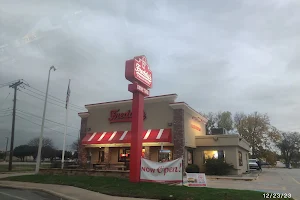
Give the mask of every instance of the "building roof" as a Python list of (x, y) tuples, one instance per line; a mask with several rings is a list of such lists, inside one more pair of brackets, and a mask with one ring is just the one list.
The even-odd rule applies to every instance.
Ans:
[[(145, 98), (145, 102), (165, 101), (168, 101), (171, 108), (176, 109), (183, 109), (189, 113), (193, 116), (198, 118), (205, 123), (207, 123), (208, 119), (207, 119), (194, 109), (184, 102), (175, 102), (176, 99), (178, 95), (174, 93), (175, 94), (170, 94), (155, 96), (147, 97)], [(98, 108), (102, 108), (111, 106), (115, 106), (117, 104), (121, 104), (132, 103), (132, 99), (125, 99), (127, 100), (123, 100), (104, 102), (92, 104), (89, 104), (85, 105), (86, 110), (87, 109)], [(77, 114), (82, 118), (88, 117), (89, 116), (89, 112), (81, 112)]]
[[(170, 103), (175, 101), (178, 95), (176, 94), (165, 94), (167, 95), (163, 95), (147, 97), (145, 98), (145, 102), (165, 101), (171, 102)], [(104, 102), (93, 104), (88, 104), (84, 106), (86, 107), (84, 108), (89, 109), (97, 107), (105, 107), (118, 104), (122, 104), (131, 103), (132, 101), (132, 99), (125, 99), (127, 100), (122, 100), (114, 101)]]
[(201, 118), (199, 119), (205, 123), (207, 123), (208, 119), (203, 116), (201, 115), (203, 114), (201, 114), (191, 107), (186, 103), (184, 102), (173, 102), (175, 103), (170, 103), (170, 106), (174, 109), (181, 109), (179, 108), (183, 109), (192, 115), (197, 115), (194, 117)]

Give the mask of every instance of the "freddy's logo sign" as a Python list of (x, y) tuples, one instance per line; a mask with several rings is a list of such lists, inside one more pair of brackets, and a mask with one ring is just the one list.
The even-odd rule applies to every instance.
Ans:
[[(125, 122), (131, 122), (132, 120), (132, 112), (133, 111), (129, 110), (125, 112), (120, 112), (120, 109), (116, 109), (118, 110), (111, 110), (110, 115), (110, 117), (108, 119), (110, 123)], [(144, 111), (144, 119), (146, 119), (146, 114)]]
[(152, 72), (149, 67), (147, 60), (147, 59), (144, 55), (142, 56), (137, 56), (130, 60), (127, 60), (125, 66), (125, 75), (126, 79), (133, 83), (136, 82), (137, 82), (143, 86), (147, 89), (152, 87)]

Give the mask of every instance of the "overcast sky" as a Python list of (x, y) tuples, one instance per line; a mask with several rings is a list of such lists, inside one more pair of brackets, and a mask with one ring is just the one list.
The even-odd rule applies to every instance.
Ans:
[[(124, 76), (124, 64), (126, 60), (138, 55), (146, 55), (154, 76), (152, 95), (175, 93), (179, 95), (178, 101), (185, 101), (198, 111), (205, 112), (222, 110), (251, 112), (256, 111), (269, 114), (272, 124), (281, 130), (292, 131), (300, 131), (300, 77), (300, 0), (290, 0), (214, 0), (210, 1), (162, 0), (145, 1), (135, 0), (54, 0), (50, 1), (30, 0), (0, 0), (0, 151), (5, 149), (5, 138), (10, 136), (13, 90), (7, 86), (1, 88), (1, 84), (23, 78), (30, 86), (18, 90), (15, 146), (26, 143), (30, 139), (39, 135), (43, 105), (49, 67), (53, 65), (59, 69), (51, 74), (49, 94), (53, 95), (48, 104), (45, 126), (52, 129), (45, 129), (45, 136), (52, 138), (58, 148), (62, 148), (65, 114), (64, 103), (69, 78), (71, 81), (71, 95), (70, 100), (72, 104), (69, 116), (67, 144), (70, 145), (77, 137), (81, 121), (76, 112), (85, 110), (84, 104), (131, 98), (131, 94), (127, 90), (128, 83)], [(35, 40), (27, 44), (22, 44), (22, 38), (27, 35), (36, 36)]]

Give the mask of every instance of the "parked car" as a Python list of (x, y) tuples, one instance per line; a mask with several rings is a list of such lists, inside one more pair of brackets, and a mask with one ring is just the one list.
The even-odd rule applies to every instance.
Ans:
[(257, 163), (255, 162), (258, 160), (254, 159), (249, 159), (249, 165), (250, 169), (254, 169), (259, 170), (259, 167)]

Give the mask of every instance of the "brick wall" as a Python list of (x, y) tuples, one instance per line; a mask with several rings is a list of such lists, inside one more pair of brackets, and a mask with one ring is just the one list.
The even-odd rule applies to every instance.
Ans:
[[(179, 158), (183, 156), (183, 157), (185, 161), (185, 143), (184, 124), (184, 110), (182, 109), (174, 109), (173, 118), (173, 132), (172, 130), (173, 136), (173, 141), (174, 147), (173, 158), (175, 159)], [(185, 162), (183, 162), (183, 169), (185, 169)]]
[[(87, 162), (87, 151), (81, 143), (82, 142), (80, 142), (78, 156), (79, 163), (84, 164), (88, 163)], [(86, 133), (87, 125), (87, 118), (81, 118), (81, 122), (80, 137), (80, 141), (85, 137)]]

